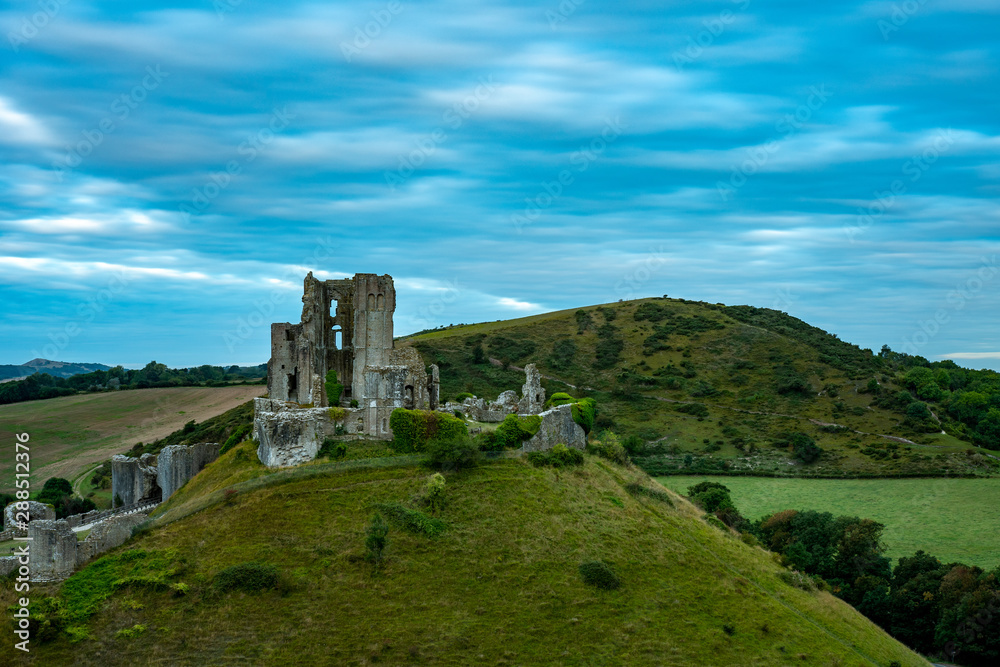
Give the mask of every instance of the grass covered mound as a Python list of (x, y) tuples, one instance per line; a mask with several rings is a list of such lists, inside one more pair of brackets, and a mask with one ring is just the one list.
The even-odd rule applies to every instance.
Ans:
[[(207, 503), (197, 512), (184, 515), (167, 508), (156, 526), (48, 591), (56, 595), (52, 604), (73, 607), (72, 633), (58, 627), (25, 658), (7, 643), (0, 648), (0, 663), (135, 665), (155, 663), (208, 664), (553, 664), (704, 665), (708, 664), (927, 665), (845, 604), (826, 593), (796, 589), (781, 580), (785, 572), (766, 552), (704, 522), (701, 512), (673, 493), (667, 502), (634, 489), (656, 487), (644, 474), (592, 457), (570, 468), (535, 467), (519, 459), (502, 459), (447, 477), (435, 517), (414, 513), (428, 489), (428, 469), (392, 458), (379, 468), (376, 460), (307, 465), (259, 478), (255, 461), (238, 459), (242, 444), (209, 466), (177, 495), (180, 505)], [(377, 569), (366, 557), (366, 534), (374, 512), (391, 508), (387, 538)], [(0, 605), (12, 605), (16, 594), (9, 582), (0, 589)], [(42, 603), (44, 590), (33, 586), (32, 599)], [(115, 585), (130, 576), (137, 585)]]

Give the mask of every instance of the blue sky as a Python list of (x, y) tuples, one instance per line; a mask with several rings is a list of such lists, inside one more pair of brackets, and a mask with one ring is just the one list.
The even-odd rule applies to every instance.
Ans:
[(999, 3), (971, 0), (807, 4), (746, 0), (705, 3), (565, 1), (534, 3), (405, 2), (282, 4), (237, 0), (172, 4), (38, 0), (0, 4), (0, 363), (22, 363), (34, 357), (138, 366), (152, 359), (174, 366), (264, 362), (269, 355), (268, 323), (299, 320), (302, 276), (338, 277), (359, 272), (391, 273), (397, 284), (396, 334), (443, 324), (493, 320), (652, 294), (779, 308), (866, 348), (890, 347), (975, 367), (1000, 368), (1000, 159)]

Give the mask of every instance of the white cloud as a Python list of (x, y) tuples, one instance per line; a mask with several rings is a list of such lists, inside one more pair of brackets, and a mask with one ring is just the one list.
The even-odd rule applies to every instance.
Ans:
[(519, 311), (539, 311), (543, 310), (543, 306), (539, 304), (523, 301), (508, 297), (499, 297), (497, 300), (497, 304), (503, 307)]
[(37, 118), (16, 109), (12, 101), (0, 95), (0, 141), (8, 143), (46, 145), (50, 144), (52, 140), (50, 132)]
[(955, 352), (947, 354), (937, 355), (938, 358), (947, 359), (968, 359), (972, 360), (985, 359), (1000, 359), (1000, 351), (994, 352)]

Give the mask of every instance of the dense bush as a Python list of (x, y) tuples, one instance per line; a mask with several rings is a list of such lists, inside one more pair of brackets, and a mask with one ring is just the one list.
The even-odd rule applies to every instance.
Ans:
[(573, 420), (583, 428), (585, 434), (589, 434), (594, 427), (597, 411), (596, 402), (591, 398), (584, 398), (572, 404), (571, 408)]
[(390, 416), (390, 424), (394, 437), (393, 447), (399, 451), (406, 452), (415, 452), (424, 451), (428, 442), (434, 439), (444, 439), (449, 440), (467, 436), (467, 428), (464, 421), (446, 413), (434, 411), (395, 409)]
[(573, 403), (576, 399), (566, 392), (555, 392), (550, 397), (546, 403), (546, 407), (558, 406), (567, 403)]
[(330, 438), (326, 438), (321, 445), (316, 456), (335, 459), (343, 458), (347, 453), (347, 447), (345, 443), (334, 440)]
[(598, 340), (595, 350), (595, 361), (594, 368), (599, 369), (606, 369), (614, 367), (619, 362), (621, 353), (624, 348), (624, 341), (618, 334), (618, 329), (608, 322), (597, 329)]
[(461, 403), (468, 398), (475, 398), (474, 394), (467, 392), (462, 392), (457, 395), (455, 399), (456, 402)]
[(498, 449), (513, 449), (520, 448), (523, 442), (537, 433), (541, 424), (541, 417), (534, 415), (523, 417), (514, 414), (506, 415), (504, 420), (495, 431), (495, 442)]
[(550, 364), (554, 369), (565, 370), (571, 366), (577, 351), (577, 343), (571, 338), (566, 338), (557, 341), (553, 344), (552, 353), (549, 359)]
[(692, 415), (703, 419), (709, 416), (709, 411), (705, 405), (698, 403), (686, 403), (684, 404), (674, 404), (676, 405), (675, 409), (680, 412)]
[(791, 449), (793, 456), (804, 463), (809, 464), (814, 462), (819, 459), (824, 451), (816, 445), (815, 440), (807, 434), (802, 432), (790, 432), (781, 434), (774, 442), (775, 447)]
[(492, 452), (499, 451), (504, 449), (503, 444), (498, 438), (495, 430), (485, 430), (473, 436), (473, 441), (479, 450), (485, 452)]
[(443, 470), (451, 470), (456, 471), (477, 466), (481, 458), (481, 453), (478, 447), (467, 434), (436, 438), (428, 443), (424, 448), (428, 454), (428, 463), (433, 467)]
[(578, 570), (582, 580), (587, 584), (603, 590), (616, 590), (620, 588), (622, 583), (620, 578), (612, 567), (607, 563), (601, 560), (590, 560), (580, 564)]
[[(375, 507), (395, 524), (411, 533), (433, 537), (441, 533), (447, 525), (439, 519), (430, 517), (418, 510), (409, 508), (399, 503), (379, 503)], [(442, 475), (440, 488), (442, 493), (444, 486)]]
[(775, 388), (778, 394), (785, 395), (795, 395), (806, 398), (815, 396), (815, 391), (808, 379), (791, 366), (779, 366), (775, 368)]
[(550, 466), (558, 468), (573, 465), (581, 465), (584, 461), (584, 456), (582, 452), (574, 448), (570, 448), (563, 444), (557, 444), (551, 450), (530, 452), (527, 454), (526, 459), (533, 465), (538, 467), (545, 466)]
[(39, 502), (54, 506), (57, 519), (63, 519), (69, 516), (86, 512), (96, 509), (95, 503), (90, 498), (81, 498), (73, 494), (71, 482), (62, 478), (50, 478), (45, 483), (35, 499)]
[(725, 509), (733, 508), (734, 505), (731, 499), (731, 492), (727, 487), (719, 483), (705, 481), (697, 484), (688, 489), (688, 496), (691, 501), (707, 512), (713, 513)]
[(213, 579), (213, 585), (215, 589), (221, 592), (239, 591), (252, 592), (275, 588), (279, 582), (279, 574), (276, 566), (257, 561), (252, 561), (233, 565), (218, 572)]
[(506, 363), (522, 359), (532, 354), (536, 348), (535, 342), (527, 338), (513, 338), (501, 335), (497, 335), (490, 339), (488, 343), (488, 347), (493, 354), (502, 361)]
[(373, 517), (365, 533), (365, 537), (366, 559), (373, 563), (373, 566), (376, 572), (385, 559), (389, 543), (388, 533), (389, 529), (388, 525), (382, 516), (376, 513)]
[(615, 433), (606, 430), (601, 436), (599, 440), (591, 444), (589, 448), (592, 452), (604, 458), (620, 465), (626, 465), (629, 461), (628, 454)]
[(904, 424), (916, 431), (921, 432), (936, 432), (940, 430), (940, 426), (934, 418), (927, 404), (920, 401), (914, 401), (907, 406), (905, 414)]

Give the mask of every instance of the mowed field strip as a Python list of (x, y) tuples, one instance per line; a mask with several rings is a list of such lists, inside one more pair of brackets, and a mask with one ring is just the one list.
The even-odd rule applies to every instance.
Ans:
[(265, 393), (266, 387), (259, 385), (214, 388), (202, 387), (159, 388), (79, 395), (0, 406), (0, 490), (12, 490), (15, 477), (14, 434), (25, 432), (30, 435), (31, 486), (38, 489), (49, 477), (61, 477), (71, 480), (116, 453), (122, 453), (137, 442), (149, 442), (165, 436), (192, 420), (200, 422), (220, 414)]
[(656, 478), (667, 488), (685, 494), (690, 486), (706, 480), (722, 483), (732, 491), (732, 498), (742, 514), (751, 520), (785, 509), (814, 510), (873, 519), (885, 524), (884, 541), (895, 566), (898, 557), (911, 555), (918, 550), (924, 550), (946, 563), (956, 561), (990, 570), (1000, 566), (1000, 479), (932, 479), (832, 480), (710, 476), (670, 476)]

